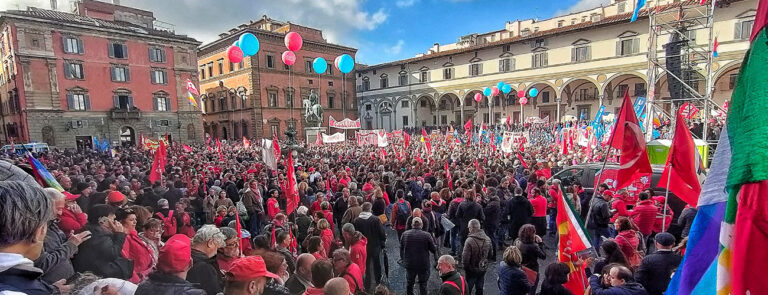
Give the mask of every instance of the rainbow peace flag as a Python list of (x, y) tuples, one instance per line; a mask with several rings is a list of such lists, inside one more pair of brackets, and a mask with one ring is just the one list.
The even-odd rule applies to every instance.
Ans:
[(28, 161), (32, 168), (34, 175), (39, 183), (44, 186), (48, 185), (46, 186), (56, 189), (61, 192), (64, 191), (63, 187), (59, 184), (46, 168), (36, 159), (32, 155), (30, 152), (27, 152)]

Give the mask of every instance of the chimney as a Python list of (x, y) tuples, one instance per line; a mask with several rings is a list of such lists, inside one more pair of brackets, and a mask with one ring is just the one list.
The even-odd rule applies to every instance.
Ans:
[(440, 52), (440, 44), (438, 43), (434, 43), (434, 46), (436, 50), (436, 52)]
[(120, 0), (112, 0), (112, 4), (116, 5), (120, 5)]
[(57, 10), (57, 0), (50, 0), (51, 8), (51, 10)]

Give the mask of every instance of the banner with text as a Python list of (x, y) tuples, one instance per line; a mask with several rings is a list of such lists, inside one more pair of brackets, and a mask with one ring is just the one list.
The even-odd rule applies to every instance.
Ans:
[(359, 129), (361, 128), (361, 124), (360, 119), (354, 120), (354, 121), (348, 118), (345, 118), (345, 119), (341, 121), (337, 121), (331, 116), (329, 116), (329, 126), (333, 128), (344, 129)]
[(322, 143), (324, 144), (337, 143), (342, 143), (346, 140), (343, 133), (337, 133), (330, 135), (328, 135), (324, 133), (322, 133)]

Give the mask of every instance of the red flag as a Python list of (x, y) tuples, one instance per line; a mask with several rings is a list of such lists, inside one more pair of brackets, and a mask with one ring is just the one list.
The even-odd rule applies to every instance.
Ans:
[(736, 250), (732, 260), (732, 294), (749, 294), (749, 290), (756, 291), (751, 294), (763, 293), (760, 288), (764, 288), (761, 283), (765, 278), (765, 274), (761, 270), (768, 258), (768, 251), (764, 251), (768, 243), (768, 232), (766, 228), (768, 224), (768, 218), (765, 213), (768, 212), (768, 201), (765, 197), (768, 193), (768, 180), (742, 184), (738, 196), (735, 224), (733, 231), (732, 249)]
[(522, 156), (522, 154), (518, 153), (517, 152), (517, 157), (518, 159), (521, 163), (524, 169), (528, 169), (528, 165), (527, 164)]
[(511, 119), (509, 115), (508, 115), (506, 119), (506, 124), (508, 129), (511, 129)]
[(415, 159), (420, 163), (424, 164), (424, 160), (422, 159), (421, 158), (419, 155), (416, 155)]
[(696, 147), (680, 111), (677, 116), (674, 136), (669, 151), (668, 157), (665, 168), (659, 182), (659, 186), (668, 188), (668, 189), (687, 203), (695, 207), (698, 203), (698, 198), (701, 191), (701, 187), (696, 172)]
[(235, 214), (236, 218), (236, 227), (237, 235), (239, 243), (239, 248), (242, 254), (243, 248), (242, 229), (240, 218), (239, 214)]
[(446, 161), (445, 163), (445, 170), (446, 176), (448, 183), (450, 189), (453, 190), (452, 176), (451, 175), (448, 163)]
[(251, 144), (249, 140), (245, 137), (243, 137), (243, 145), (245, 149), (249, 149)]
[(183, 144), (182, 147), (186, 152), (190, 153), (194, 150), (193, 149), (185, 144)]
[(472, 123), (472, 119), (471, 118), (465, 123), (464, 127), (465, 131), (465, 135), (469, 135), (472, 131), (472, 127), (473, 127)]
[(277, 162), (279, 162), (281, 157), (280, 158), (281, 154), (280, 147), (276, 133), (273, 133), (273, 145), (275, 156), (276, 163)]
[(426, 132), (424, 128), (422, 128), (422, 136), (424, 137), (425, 141), (429, 139), (429, 135)]
[(384, 148), (381, 148), (381, 154), (380, 154), (382, 162), (383, 161), (385, 161), (387, 154), (387, 153)]
[(407, 132), (403, 132), (404, 144), (404, 149), (407, 149), (410, 143), (411, 137)]
[(620, 169), (617, 178), (617, 189), (623, 188), (631, 184), (633, 180), (645, 175), (650, 175), (652, 170), (646, 150), (646, 145), (644, 136), (642, 133), (627, 90), (625, 94), (621, 109), (613, 133), (609, 142), (612, 147), (621, 149), (620, 162)]
[(288, 183), (286, 189), (286, 214), (290, 214), (297, 208), (299, 203), (299, 199), (296, 179), (294, 167), (294, 161), (292, 155), (289, 153), (288, 159), (286, 164), (287, 168), (287, 173)]
[(164, 171), (166, 159), (166, 149), (164, 141), (159, 141), (159, 146), (155, 152), (152, 168), (149, 178), (150, 182), (154, 184), (156, 181), (160, 180)]

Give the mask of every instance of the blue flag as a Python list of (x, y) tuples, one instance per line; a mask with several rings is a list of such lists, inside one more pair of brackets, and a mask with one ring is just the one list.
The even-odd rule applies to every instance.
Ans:
[(632, 22), (636, 21), (637, 18), (640, 10), (645, 4), (646, 0), (637, 0), (637, 3), (634, 12), (632, 16), (631, 21)]

